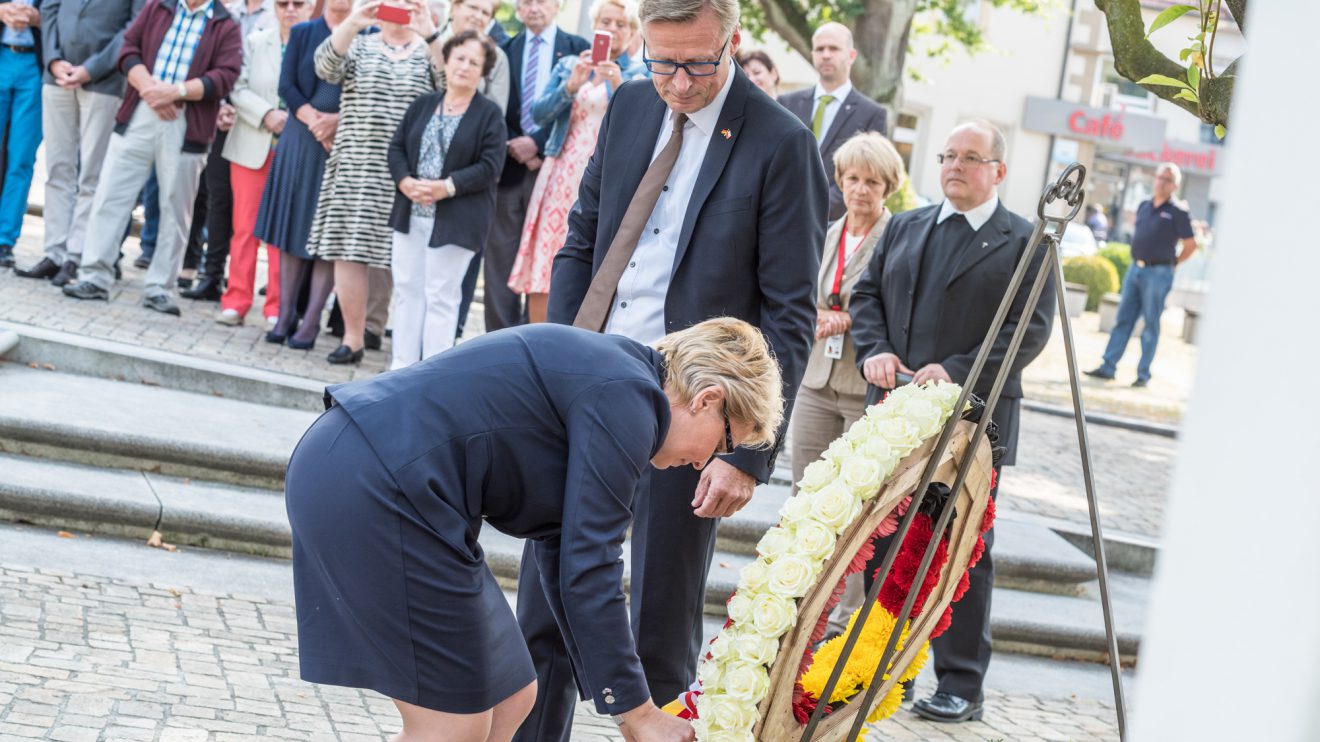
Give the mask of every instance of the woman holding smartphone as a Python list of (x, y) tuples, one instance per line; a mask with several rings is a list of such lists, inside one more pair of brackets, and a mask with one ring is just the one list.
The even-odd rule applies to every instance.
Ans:
[[(532, 115), (539, 127), (552, 127), (544, 152), (546, 156), (531, 195), (519, 249), (508, 283), (514, 292), (527, 294), (530, 322), (544, 322), (553, 258), (566, 239), (568, 214), (575, 200), (583, 173), (595, 147), (599, 129), (614, 91), (624, 82), (646, 74), (644, 64), (630, 60), (624, 52), (640, 26), (637, 10), (632, 0), (596, 0), (591, 11), (597, 42), (580, 56), (563, 58), (555, 65), (544, 93), (532, 106)], [(600, 61), (593, 63), (593, 52)]]

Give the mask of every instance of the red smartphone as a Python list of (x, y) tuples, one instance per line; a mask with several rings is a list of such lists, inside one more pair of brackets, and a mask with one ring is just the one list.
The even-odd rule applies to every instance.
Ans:
[(382, 4), (378, 9), (377, 16), (378, 20), (404, 25), (410, 24), (411, 20), (410, 11), (406, 8), (386, 4)]
[(612, 42), (612, 37), (610, 33), (596, 30), (593, 40), (591, 56), (591, 64), (599, 64), (609, 60), (610, 51)]

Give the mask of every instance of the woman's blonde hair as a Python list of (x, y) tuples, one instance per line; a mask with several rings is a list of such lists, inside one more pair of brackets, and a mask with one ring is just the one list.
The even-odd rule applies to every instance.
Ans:
[(847, 140), (836, 152), (833, 158), (836, 182), (841, 188), (844, 175), (849, 168), (857, 168), (875, 175), (887, 185), (886, 198), (896, 192), (901, 185), (905, 174), (905, 169), (901, 158), (891, 142), (884, 136), (876, 132), (859, 132)]
[(595, 0), (590, 8), (589, 15), (593, 24), (599, 20), (600, 15), (606, 6), (614, 6), (620, 8), (624, 13), (633, 32), (636, 33), (640, 27), (639, 13), (637, 4), (631, 0)]
[(774, 444), (783, 419), (783, 385), (779, 364), (761, 332), (747, 322), (735, 318), (719, 317), (702, 322), (686, 329), (668, 334), (655, 347), (665, 358), (668, 373), (667, 386), (677, 396), (676, 403), (686, 404), (704, 389), (715, 385), (724, 391), (726, 413), (733, 423), (750, 427), (753, 432), (738, 445), (751, 448), (768, 448)]

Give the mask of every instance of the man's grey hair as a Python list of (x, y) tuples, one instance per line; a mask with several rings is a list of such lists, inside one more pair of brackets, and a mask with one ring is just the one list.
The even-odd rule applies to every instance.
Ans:
[(740, 9), (738, 0), (642, 0), (640, 7), (640, 20), (643, 25), (653, 22), (680, 23), (689, 23), (696, 20), (707, 7), (714, 13), (720, 24), (721, 36), (728, 37), (738, 25), (740, 18)]
[(1164, 171), (1168, 171), (1173, 178), (1176, 187), (1180, 187), (1182, 183), (1182, 174), (1180, 169), (1176, 164), (1165, 162), (1156, 167), (1156, 175)]
[(1007, 159), (1007, 148), (1006, 139), (1002, 131), (999, 127), (987, 120), (978, 118), (970, 120), (955, 127), (950, 133), (950, 138), (957, 131), (967, 128), (974, 129), (990, 136), (991, 140), (991, 147), (990, 158), (1005, 163)]

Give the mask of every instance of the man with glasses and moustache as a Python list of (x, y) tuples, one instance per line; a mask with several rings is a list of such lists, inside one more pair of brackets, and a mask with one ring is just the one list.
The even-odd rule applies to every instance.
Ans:
[[(781, 365), (785, 398), (789, 405), (804, 371), (814, 332), (814, 287), (828, 204), (828, 185), (813, 135), (798, 119), (753, 85), (732, 61), (740, 43), (738, 0), (645, 0), (640, 7), (645, 63), (653, 77), (622, 84), (612, 100), (571, 214), (565, 247), (555, 256), (547, 319), (650, 342), (714, 316), (731, 315), (760, 327)], [(631, 568), (631, 619), (651, 697), (662, 703), (689, 689), (702, 640), (704, 593), (719, 521), (748, 503), (756, 483), (768, 481), (784, 430), (780, 429), (774, 449), (723, 452), (701, 468), (646, 471), (636, 496)], [(535, 560), (525, 551), (519, 591), (518, 618), (538, 671), (539, 698), (516, 739), (541, 742), (570, 739), (574, 674), (563, 640), (546, 604)], [(577, 676), (582, 695), (601, 702), (617, 716), (646, 701), (646, 696), (616, 688), (587, 688)]]
[[(938, 380), (965, 383), (1012, 276), (1032, 234), (1032, 225), (1000, 204), (995, 188), (1006, 178), (1006, 144), (1001, 130), (986, 121), (971, 121), (953, 129), (939, 158), (944, 202), (893, 216), (867, 270), (854, 289), (850, 311), (858, 365), (871, 387), (868, 404), (898, 384), (898, 374), (912, 375), (914, 384)], [(936, 694), (915, 704), (916, 713), (933, 721), (958, 722), (982, 718), (983, 680), (991, 655), (990, 617), (993, 529), (984, 534), (985, 555), (969, 573), (970, 589), (953, 608), (951, 628), (931, 642), (939, 685)], [(1019, 353), (1011, 369), (992, 417), (998, 428), (998, 445), (1006, 449), (994, 468), (1014, 464), (1023, 369), (1042, 351), (1050, 335), (1054, 310), (1052, 273), (1041, 301), (1028, 317), (1023, 310), (1044, 251), (1039, 251), (1032, 262), (973, 392), (987, 399), (1019, 322), (1029, 322)], [(877, 542), (875, 558), (864, 572), (868, 585), (889, 547), (889, 538)]]

